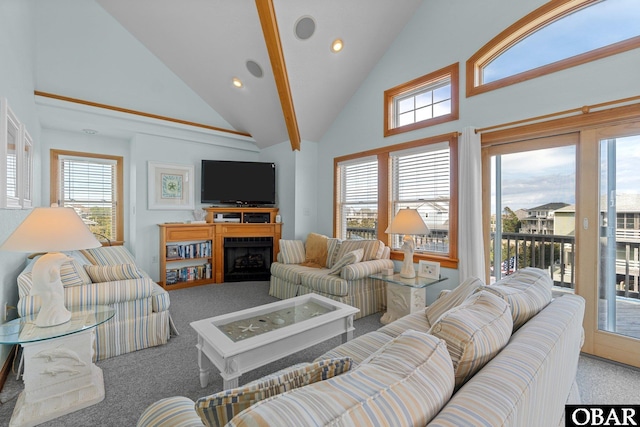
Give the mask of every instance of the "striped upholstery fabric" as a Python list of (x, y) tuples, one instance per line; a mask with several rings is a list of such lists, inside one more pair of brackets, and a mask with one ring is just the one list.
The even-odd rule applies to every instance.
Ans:
[(254, 426), (259, 425), (290, 426), (330, 425), (339, 426), (392, 425), (426, 425), (450, 397), (454, 386), (452, 365), (444, 343), (432, 336), (414, 331), (407, 331), (365, 365), (361, 365), (345, 374), (292, 391), (274, 398), (259, 402), (232, 419), (229, 426)]
[(374, 274), (379, 273), (382, 269), (389, 268), (393, 268), (394, 264), (390, 259), (382, 259), (378, 260), (373, 260), (347, 265), (341, 269), (341, 277), (348, 281), (362, 279)]
[(391, 341), (394, 338), (378, 331), (373, 331), (347, 342), (339, 346), (332, 349), (315, 359), (317, 361), (327, 359), (340, 358), (347, 357), (351, 359), (355, 365), (359, 365), (363, 361), (368, 358), (374, 353)]
[(445, 407), (428, 426), (433, 427), (444, 427), (473, 426), (537, 427), (558, 426), (564, 412), (564, 407), (575, 379), (582, 341), (582, 324), (585, 300), (578, 295), (563, 295), (552, 302), (512, 335), (509, 345), (504, 349), (456, 393)]
[(368, 261), (374, 259), (381, 259), (385, 245), (382, 241), (362, 239), (363, 240), (343, 240), (340, 244), (336, 257), (339, 261), (346, 253), (359, 249), (363, 249), (363, 256), (362, 261)]
[(341, 240), (336, 238), (329, 238), (327, 242), (327, 262), (326, 267), (331, 268), (336, 259), (336, 257)]
[(407, 315), (378, 329), (378, 331), (386, 334), (392, 337), (395, 337), (399, 335), (403, 332), (410, 329), (427, 333), (431, 327), (431, 325), (424, 311), (418, 311)]
[[(61, 264), (60, 271), (61, 280), (64, 287), (77, 286), (91, 283), (91, 279), (80, 263), (75, 260)], [(21, 297), (28, 295), (33, 285), (31, 268), (33, 267), (33, 261), (28, 268), (18, 276), (17, 281), (18, 285), (19, 295)]]
[(342, 296), (326, 293), (301, 285), (298, 290), (299, 295), (315, 293), (337, 301), (360, 309), (360, 312), (355, 315), (355, 319), (373, 314), (382, 311), (386, 306), (386, 284), (380, 280), (367, 278), (348, 282), (349, 290), (349, 294)]
[(492, 292), (507, 301), (511, 308), (513, 318), (514, 330), (516, 330), (536, 314), (550, 302), (552, 297), (552, 288), (553, 282), (548, 272), (538, 268), (528, 267), (519, 270), (487, 287), (486, 290)]
[(452, 308), (457, 306), (463, 302), (466, 298), (478, 290), (483, 288), (485, 285), (479, 278), (471, 277), (464, 281), (451, 291), (443, 295), (426, 308), (425, 313), (430, 324), (434, 324), (443, 314)]
[(123, 246), (106, 246), (98, 248), (81, 250), (81, 252), (91, 264), (98, 265), (135, 264), (135, 260), (131, 253)]
[(339, 260), (335, 262), (331, 269), (326, 273), (331, 275), (340, 274), (343, 267), (356, 263), (358, 263), (362, 260), (364, 251), (361, 249), (356, 249), (356, 250), (349, 252), (342, 256)]
[(200, 418), (194, 410), (194, 402), (186, 397), (177, 396), (159, 400), (148, 407), (141, 415), (136, 425), (138, 427), (202, 427), (203, 424)]
[(339, 359), (325, 360), (312, 363), (297, 365), (250, 383), (240, 388), (222, 391), (213, 395), (198, 399), (195, 404), (195, 410), (206, 425), (213, 427), (221, 427), (225, 425), (236, 415), (258, 402), (285, 392), (334, 377), (348, 371), (351, 366), (351, 359)]
[(91, 279), (91, 281), (95, 283), (108, 282), (122, 280), (143, 278), (135, 265), (136, 264), (121, 264), (117, 265), (109, 265), (105, 266), (101, 265), (86, 265), (84, 268)]
[(290, 240), (280, 239), (279, 242), (280, 256), (283, 264), (299, 264), (304, 262), (306, 257), (305, 252), (304, 242), (300, 240)]
[(486, 291), (482, 291), (467, 298), (463, 303), (443, 314), (431, 328), (429, 333), (446, 341), (448, 350), (455, 370), (456, 389), (460, 387), (500, 351), (506, 345), (510, 338), (513, 325), (510, 311), (507, 303), (499, 297)]
[(315, 271), (306, 272), (301, 274), (301, 285), (319, 293), (328, 294), (338, 296), (346, 296), (349, 292), (349, 285), (347, 281), (337, 276), (327, 274), (327, 269), (315, 269)]
[[(146, 272), (138, 270), (141, 278), (97, 283), (89, 282), (85, 284), (65, 287), (65, 305), (69, 307), (78, 307), (82, 308), (95, 305), (110, 305), (115, 308), (116, 314), (112, 319), (95, 327), (94, 361), (96, 361), (153, 346), (164, 344), (168, 341), (172, 327), (169, 311), (170, 301), (169, 294), (161, 287), (151, 280)], [(19, 315), (24, 316), (38, 312), (41, 306), (39, 297), (29, 295), (31, 274), (28, 268), (18, 276), (21, 291), (17, 306)], [(124, 247), (105, 247), (91, 250), (97, 260), (109, 259), (114, 261), (132, 259)], [(90, 265), (89, 261), (84, 259), (78, 251), (76, 258), (78, 265)], [(101, 255), (100, 251), (106, 251), (106, 255)], [(86, 279), (90, 279), (85, 271)], [(83, 267), (77, 271), (84, 271)]]
[[(301, 274), (308, 272), (318, 271), (317, 268), (295, 265), (295, 266), (278, 262), (271, 263), (270, 269), (271, 275), (279, 278), (292, 284), (296, 285), (301, 283)], [(326, 270), (324, 270), (326, 275)]]
[(270, 278), (270, 282), (269, 295), (281, 299), (285, 299), (294, 297), (298, 295), (299, 291), (299, 285), (291, 282), (285, 279), (283, 279), (272, 274)]

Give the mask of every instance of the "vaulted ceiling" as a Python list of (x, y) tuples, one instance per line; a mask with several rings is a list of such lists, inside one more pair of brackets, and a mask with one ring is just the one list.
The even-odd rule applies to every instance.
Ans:
[[(424, 0), (126, 0), (96, 0), (101, 6), (180, 78), (237, 131), (249, 133), (260, 149), (289, 140), (293, 149), (299, 148), (300, 140), (318, 142), (365, 78)], [(330, 48), (334, 39), (341, 39), (345, 45), (341, 52), (333, 53)], [(239, 89), (231, 83), (235, 77), (244, 85)]]

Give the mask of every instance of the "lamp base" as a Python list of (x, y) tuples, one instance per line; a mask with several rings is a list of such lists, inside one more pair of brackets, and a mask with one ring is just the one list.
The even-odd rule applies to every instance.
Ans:
[(71, 319), (71, 312), (67, 310), (64, 304), (64, 290), (60, 276), (60, 268), (62, 264), (73, 259), (61, 253), (47, 253), (39, 258), (33, 265), (32, 274), (32, 279), (33, 283), (30, 294), (39, 296), (41, 307), (35, 321), (36, 326), (41, 327), (49, 327), (63, 324)]
[(403, 243), (402, 250), (404, 254), (404, 258), (402, 267), (400, 273), (400, 277), (405, 278), (411, 279), (416, 277), (416, 273), (414, 267), (413, 260), (413, 256), (415, 244), (413, 239), (410, 235), (405, 235), (403, 239)]

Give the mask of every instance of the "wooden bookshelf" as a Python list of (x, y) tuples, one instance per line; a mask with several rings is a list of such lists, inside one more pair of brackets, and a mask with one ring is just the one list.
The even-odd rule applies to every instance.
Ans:
[[(207, 209), (207, 223), (201, 224), (165, 223), (159, 225), (160, 236), (159, 253), (159, 266), (160, 279), (159, 284), (168, 290), (178, 289), (207, 284), (224, 282), (224, 237), (271, 237), (273, 242), (272, 254), (274, 262), (279, 251), (279, 241), (281, 237), (281, 224), (275, 222), (278, 208), (247, 208), (213, 207)], [(210, 265), (210, 277), (183, 281), (171, 284), (167, 284), (167, 271), (188, 266), (206, 265)], [(187, 257), (180, 253), (168, 252), (166, 248), (183, 247), (190, 245), (198, 245), (203, 243), (210, 246), (210, 251), (203, 256), (198, 255), (203, 251), (197, 251), (198, 256)], [(222, 214), (224, 218), (216, 219), (218, 214)], [(232, 217), (234, 221), (224, 222)], [(250, 222), (264, 220), (269, 222)]]

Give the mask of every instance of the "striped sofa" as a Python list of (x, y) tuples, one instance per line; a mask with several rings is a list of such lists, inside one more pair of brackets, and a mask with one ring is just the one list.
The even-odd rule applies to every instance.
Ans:
[(199, 426), (367, 426), (371, 425), (460, 427), (465, 426), (513, 426), (544, 427), (564, 425), (564, 406), (568, 403), (580, 403), (575, 380), (579, 355), (583, 340), (584, 298), (569, 294), (551, 299), (551, 280), (546, 271), (527, 267), (488, 287), (473, 277), (442, 296), (424, 311), (414, 313), (332, 349), (306, 365), (279, 372), (236, 389), (225, 391), (193, 401), (184, 397), (171, 397), (158, 401), (145, 410), (138, 421), (138, 427)]
[(310, 293), (315, 293), (361, 309), (355, 319), (385, 310), (386, 304), (386, 285), (382, 280), (370, 279), (370, 275), (380, 273), (384, 269), (395, 267), (390, 259), (390, 249), (380, 240), (343, 240), (327, 238), (326, 258), (321, 266), (317, 265), (313, 267), (304, 265), (306, 260), (305, 245), (301, 240), (280, 240), (279, 246), (278, 261), (271, 264), (270, 270), (271, 274), (269, 295), (282, 299)]
[[(70, 307), (85, 307), (93, 305), (110, 305), (116, 309), (116, 314), (112, 319), (96, 327), (94, 360), (100, 360), (149, 347), (165, 344), (169, 338), (172, 324), (169, 312), (169, 294), (150, 278), (147, 273), (137, 268), (132, 254), (123, 246), (111, 246), (65, 253), (74, 259), (61, 267), (61, 278), (65, 293), (65, 306)], [(19, 317), (37, 313), (40, 308), (39, 296), (29, 295), (32, 284), (31, 270), (34, 260), (32, 260), (18, 277), (19, 300), (17, 305)]]

